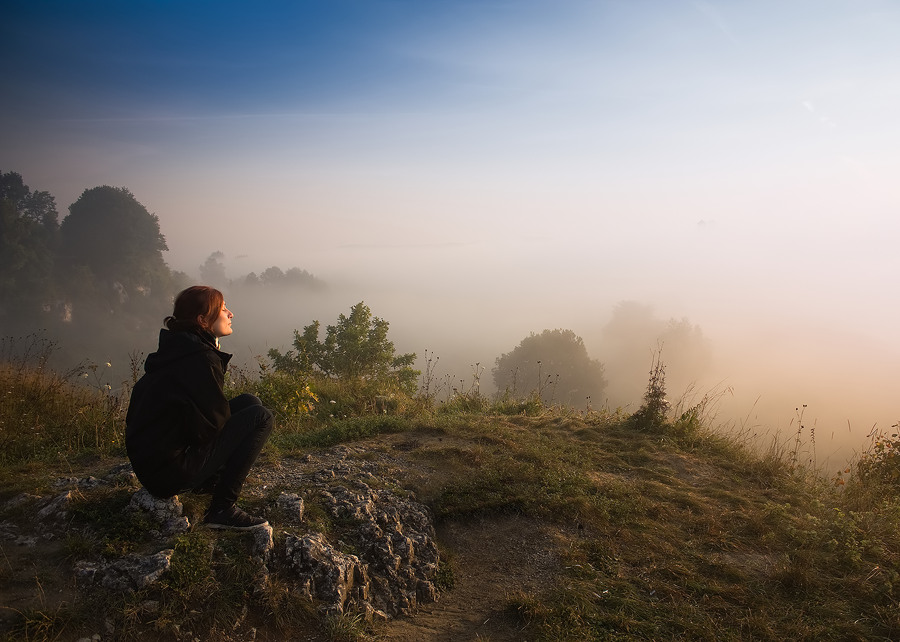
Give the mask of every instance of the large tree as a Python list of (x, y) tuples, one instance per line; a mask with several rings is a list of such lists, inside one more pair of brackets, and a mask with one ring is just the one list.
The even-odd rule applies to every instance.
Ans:
[(492, 371), (494, 382), (499, 391), (515, 395), (539, 394), (544, 402), (556, 401), (575, 407), (583, 407), (591, 402), (598, 405), (602, 402), (606, 383), (603, 366), (600, 362), (589, 357), (582, 339), (571, 330), (564, 329), (547, 330), (538, 335), (532, 333), (510, 352), (497, 357)]
[(86, 190), (69, 209), (69, 215), (64, 218), (61, 225), (61, 262), (69, 272), (85, 272), (94, 279), (95, 285), (107, 288), (119, 283), (129, 297), (138, 292), (145, 295), (148, 291), (168, 289), (171, 275), (161, 253), (168, 249), (156, 215), (152, 214), (125, 188), (102, 186)]
[(55, 199), (46, 191), (31, 191), (17, 172), (0, 173), (0, 317), (14, 317), (26, 323), (30, 323), (42, 305), (47, 304), (52, 295), (53, 287), (52, 279), (53, 255), (59, 229)]

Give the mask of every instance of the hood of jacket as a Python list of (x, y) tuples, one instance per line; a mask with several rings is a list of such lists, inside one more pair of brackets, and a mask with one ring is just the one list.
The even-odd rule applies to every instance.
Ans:
[(232, 355), (218, 350), (215, 346), (215, 337), (210, 333), (201, 331), (197, 333), (185, 332), (174, 332), (164, 328), (160, 330), (158, 350), (147, 357), (144, 368), (146, 373), (151, 374), (159, 370), (175, 365), (181, 360), (201, 351), (210, 351), (218, 355), (222, 362), (223, 372), (227, 367)]

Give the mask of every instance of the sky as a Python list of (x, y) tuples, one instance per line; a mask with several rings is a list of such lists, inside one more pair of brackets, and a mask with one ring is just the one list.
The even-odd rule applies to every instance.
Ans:
[[(6, 90), (0, 105), (0, 171), (18, 171), (31, 188), (54, 194), (61, 217), (84, 190), (100, 185), (126, 187), (160, 220), (170, 266), (193, 275), (211, 252), (221, 251), (231, 277), (272, 266), (299, 267), (339, 287), (338, 312), (363, 299), (403, 337), (404, 351), (430, 350), (489, 365), (531, 332), (570, 327), (602, 360), (601, 329), (620, 300), (650, 304), (661, 318), (689, 318), (714, 345), (715, 364), (697, 384), (728, 387), (726, 418), (788, 431), (801, 403), (825, 433), (844, 433), (838, 449), (896, 421), (897, 295), (900, 183), (900, 5), (886, 0), (762, 0), (758, 1), (598, 0), (435, 1), (361, 0), (234, 2), (4, 0), (0, 32)], [(303, 300), (275, 323), (280, 329), (306, 326)], [(246, 315), (259, 323), (279, 310)]]

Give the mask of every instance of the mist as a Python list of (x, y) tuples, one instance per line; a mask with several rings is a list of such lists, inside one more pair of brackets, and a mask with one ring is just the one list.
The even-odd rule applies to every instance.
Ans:
[[(270, 348), (289, 349), (294, 332), (317, 320), (328, 326), (360, 300), (391, 325), (389, 336), (399, 353), (416, 352), (418, 370), (426, 371), (425, 357), (431, 357), (436, 383), (444, 383), (439, 399), (446, 399), (451, 387), (467, 390), (478, 384), (483, 394), (495, 394), (491, 371), (497, 357), (513, 349), (525, 336), (548, 329), (570, 329), (584, 339), (589, 355), (603, 362), (608, 383), (605, 400), (591, 400), (591, 407), (634, 412), (640, 405), (654, 357), (665, 363), (669, 402), (683, 410), (710, 397), (708, 419), (716, 429), (744, 434), (755, 446), (765, 450), (775, 441), (793, 449), (802, 412), (802, 450), (808, 464), (835, 471), (869, 445), (872, 430), (888, 431), (897, 420), (891, 374), (898, 357), (896, 346), (876, 340), (870, 334), (872, 323), (848, 327), (844, 315), (822, 316), (820, 308), (831, 303), (808, 296), (791, 305), (790, 292), (781, 292), (773, 280), (760, 294), (742, 287), (740, 304), (724, 310), (697, 304), (696, 295), (681, 273), (682, 285), (678, 293), (659, 292), (657, 298), (629, 296), (626, 287), (602, 289), (602, 268), (575, 273), (536, 269), (523, 262), (498, 268), (485, 261), (438, 266), (440, 248), (353, 249), (370, 268), (354, 277), (352, 271), (312, 272), (328, 284), (322, 292), (239, 288), (225, 297), (235, 314), (235, 334), (224, 341), (224, 348), (235, 353), (235, 362), (252, 370)], [(248, 256), (226, 262), (232, 279), (248, 266)], [(659, 270), (668, 270), (665, 281), (682, 266), (663, 262), (646, 271), (648, 280)], [(653, 287), (635, 278), (633, 269), (628, 280), (637, 295), (647, 295)], [(411, 257), (430, 257), (429, 269), (416, 269)]]

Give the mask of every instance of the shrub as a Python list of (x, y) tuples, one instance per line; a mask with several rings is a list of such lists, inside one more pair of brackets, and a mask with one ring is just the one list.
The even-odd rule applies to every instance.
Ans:
[(371, 310), (361, 301), (352, 307), (349, 316), (340, 315), (337, 324), (327, 326), (325, 340), (319, 341), (320, 322), (316, 321), (304, 328), (302, 334), (295, 330), (294, 335), (293, 349), (283, 354), (277, 349), (271, 349), (268, 355), (276, 371), (297, 375), (319, 375), (330, 378), (371, 383), (381, 389), (389, 390), (398, 389), (409, 395), (414, 395), (419, 372), (411, 367), (417, 356), (413, 353), (397, 355), (393, 343), (387, 339), (389, 323), (372, 315)]
[[(894, 432), (890, 436), (883, 434), (876, 435), (870, 447), (860, 458), (856, 465), (856, 474), (861, 482), (873, 484), (885, 484), (896, 487), (900, 485), (900, 433)], [(892, 425), (893, 429), (900, 429), (900, 423)]]

